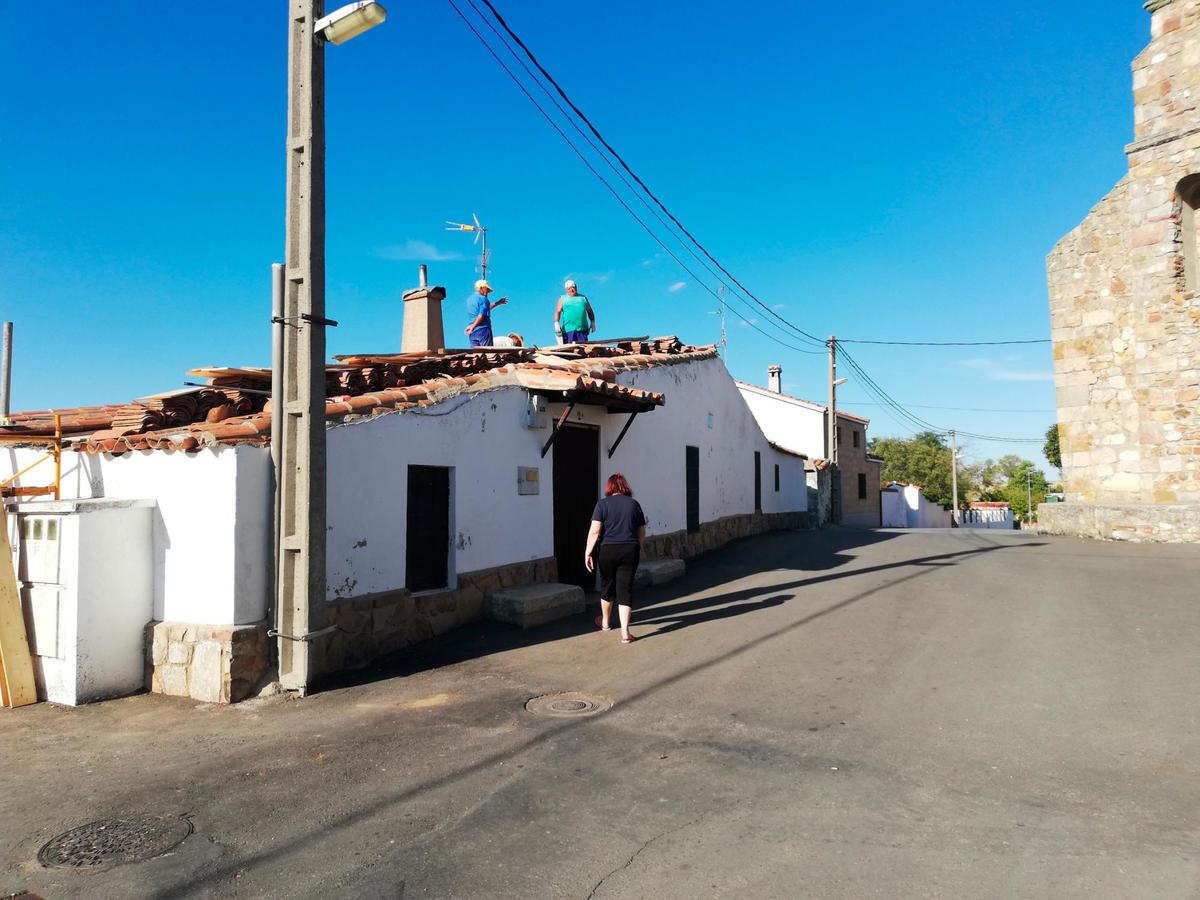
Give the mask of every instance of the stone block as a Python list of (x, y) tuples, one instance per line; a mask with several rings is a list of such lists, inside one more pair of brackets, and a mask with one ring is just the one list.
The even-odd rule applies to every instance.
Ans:
[(188, 665), (191, 655), (191, 645), (178, 641), (173, 641), (169, 643), (167, 655), (167, 663), (174, 665)]
[(224, 681), (222, 644), (210, 640), (197, 643), (194, 649), (188, 695), (197, 700), (215, 703), (228, 702), (228, 697), (224, 689)]
[(181, 666), (166, 666), (158, 670), (161, 675), (161, 692), (167, 695), (184, 697), (188, 696), (188, 669)]
[(526, 628), (535, 627), (552, 621), (583, 612), (585, 604), (583, 589), (577, 586), (553, 583), (504, 588), (488, 593), (486, 600), (486, 609), (488, 618)]
[(668, 583), (683, 576), (686, 571), (686, 563), (680, 559), (643, 559), (640, 564), (635, 576), (635, 585), (639, 587), (655, 586)]

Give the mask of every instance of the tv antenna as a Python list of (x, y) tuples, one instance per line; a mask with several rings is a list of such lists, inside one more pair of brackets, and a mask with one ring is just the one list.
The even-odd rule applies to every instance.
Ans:
[(487, 228), (481, 224), (477, 216), (472, 214), (473, 224), (469, 224), (446, 221), (447, 231), (453, 231), (474, 233), (473, 244), (481, 245), (479, 269), (482, 278), (486, 279), (487, 268), (490, 261), (490, 253), (487, 247)]
[(722, 283), (718, 289), (718, 298), (720, 302), (720, 309), (710, 312), (710, 314), (720, 316), (720, 326), (721, 324), (719, 345), (722, 357), (726, 356), (727, 346), (727, 338), (725, 312), (727, 287)]

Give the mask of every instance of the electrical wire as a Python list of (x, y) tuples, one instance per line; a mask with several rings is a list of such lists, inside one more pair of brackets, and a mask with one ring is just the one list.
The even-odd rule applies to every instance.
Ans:
[[(484, 37), (474, 26), (454, 0), (446, 0), (476, 38), (532, 104), (589, 170), (608, 190), (625, 210), (670, 257), (702, 287), (721, 302), (721, 296), (680, 259), (628, 204), (620, 194), (591, 163), (533, 96), (516, 75), (498, 55)], [(774, 342), (797, 352), (817, 354), (821, 352), (798, 347), (780, 339), (758, 327), (755, 322), (731, 307), (731, 312), (746, 324)]]
[(694, 245), (736, 286), (768, 314), (799, 335), (819, 345), (826, 344), (824, 340), (806, 331), (779, 314), (747, 288), (715, 258), (666, 206), (641, 178), (636, 174), (616, 149), (607, 141), (588, 117), (570, 98), (562, 87), (509, 25), (490, 0), (481, 0), (507, 34), (521, 49), (537, 69), (604, 147), (646, 194)]
[(999, 341), (893, 341), (881, 340), (847, 339), (837, 338), (838, 343), (901, 346), (936, 347), (956, 347), (1025, 345), (1051, 343), (1051, 339), (1009, 340)]
[[(968, 408), (905, 403), (906, 408), (973, 412), (998, 413), (1056, 414), (1057, 410), (1051, 409), (987, 408)], [(840, 400), (848, 405), (861, 406), (883, 406), (887, 404), (871, 401), (849, 400)]]

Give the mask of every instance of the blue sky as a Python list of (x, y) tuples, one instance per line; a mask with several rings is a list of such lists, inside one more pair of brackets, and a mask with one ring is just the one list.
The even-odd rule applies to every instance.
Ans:
[[(1148, 40), (1149, 17), (1134, 0), (804, 4), (567, 3), (527, 0), (497, 6), (618, 150), (728, 269), (772, 307), (814, 335), (905, 340), (975, 340), (1049, 337), (1044, 256), (1122, 176), (1132, 123), (1129, 62)], [(286, 17), (284, 0), (259, 0), (210, 10), (211, 22), (179, 4), (71, 3), (54, 28), (23, 28), (0, 62), (0, 318), (16, 321), (13, 406), (25, 410), (119, 401), (180, 386), (187, 368), (207, 364), (265, 365), (269, 358), (269, 269), (283, 245)], [(429, 262), (433, 282), (448, 286), (447, 334), (454, 333), (475, 274), (469, 237), (443, 231), (443, 221), (478, 215), (490, 227), (494, 284), (512, 303), (496, 313), (496, 327), (547, 342), (562, 278), (572, 274), (597, 308), (601, 336), (674, 334), (696, 344), (718, 337), (715, 299), (662, 252), (580, 163), (442, 0), (391, 1), (386, 25), (327, 53), (328, 213), (328, 314), (342, 323), (328, 335), (330, 353), (395, 351), (399, 346), (402, 290), (415, 284), (417, 263)], [(935, 424), (988, 434), (1038, 437), (1055, 418), (1049, 346), (934, 350), (861, 346), (851, 352), (890, 394)], [(825, 395), (825, 359), (780, 348), (730, 315), (728, 364), (735, 377), (765, 384), (767, 364), (783, 364), (785, 391), (818, 400)], [(846, 408), (872, 418), (873, 436), (910, 433), (887, 415), (853, 376), (840, 392)], [(966, 442), (968, 459), (1014, 452), (1040, 459), (1040, 447)], [(1028, 412), (971, 412), (928, 407), (1032, 410)], [(768, 331), (768, 315), (745, 312)]]

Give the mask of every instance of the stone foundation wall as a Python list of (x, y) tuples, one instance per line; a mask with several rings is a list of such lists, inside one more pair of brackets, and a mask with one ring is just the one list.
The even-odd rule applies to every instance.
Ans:
[(1069, 502), (1039, 505), (1037, 531), (1044, 534), (1065, 535), (1106, 540), (1120, 540), (1136, 542), (1200, 542), (1200, 507), (1189, 505), (1107, 505)]
[(408, 589), (328, 604), (319, 612), (315, 610), (311, 629), (316, 630), (332, 625), (338, 629), (329, 635), (313, 640), (310, 649), (313, 677), (348, 669), (359, 668), (404, 648), (482, 619), (486, 594), (503, 587), (553, 582), (557, 580), (557, 566), (554, 557), (459, 574), (456, 590), (413, 595)]
[(736, 515), (701, 524), (700, 532), (689, 533), (685, 530), (659, 535), (648, 536), (646, 540), (646, 554), (648, 558), (671, 558), (686, 559), (718, 548), (734, 540), (775, 530), (794, 529), (804, 529), (808, 527), (808, 512), (792, 512), (788, 513), (760, 513)]
[(270, 665), (271, 650), (265, 623), (247, 626), (213, 626), (166, 622), (152, 622), (147, 625), (147, 685), (152, 692), (216, 703), (233, 703), (250, 696), (262, 683)]

